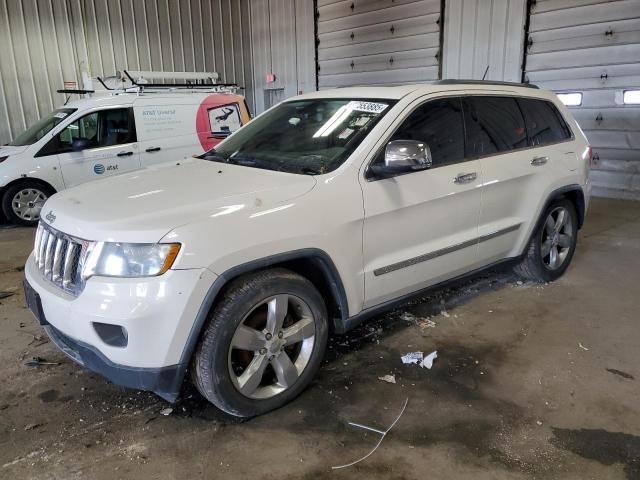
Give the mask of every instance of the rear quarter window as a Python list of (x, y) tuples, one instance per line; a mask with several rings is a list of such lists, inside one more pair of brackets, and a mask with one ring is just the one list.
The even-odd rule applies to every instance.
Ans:
[(524, 115), (529, 139), (529, 146), (540, 146), (560, 142), (571, 138), (572, 134), (560, 113), (554, 104), (550, 101), (538, 99), (519, 98), (518, 101)]

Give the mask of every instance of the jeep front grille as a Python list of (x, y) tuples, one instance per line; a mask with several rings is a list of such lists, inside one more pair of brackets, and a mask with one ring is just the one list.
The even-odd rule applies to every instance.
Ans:
[(42, 275), (62, 290), (76, 296), (80, 293), (84, 285), (82, 280), (81, 273), (89, 242), (69, 236), (50, 227), (40, 222), (36, 233), (34, 251), (35, 262)]

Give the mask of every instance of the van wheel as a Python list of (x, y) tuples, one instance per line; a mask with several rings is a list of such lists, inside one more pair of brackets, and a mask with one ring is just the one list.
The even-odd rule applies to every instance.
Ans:
[(542, 217), (543, 221), (534, 233), (524, 258), (520, 264), (515, 267), (515, 272), (526, 279), (541, 282), (549, 282), (558, 278), (567, 270), (575, 251), (577, 240), (578, 221), (575, 208), (569, 200), (561, 199), (552, 203), (545, 211)]
[(2, 209), (4, 214), (11, 223), (27, 226), (37, 226), (42, 208), (46, 200), (55, 192), (49, 187), (41, 183), (33, 181), (25, 181), (17, 184), (13, 185), (6, 189), (2, 198)]
[(238, 417), (250, 417), (262, 414), (288, 403), (305, 389), (321, 365), (328, 339), (328, 325), (326, 308), (322, 297), (310, 281), (288, 270), (278, 268), (241, 277), (233, 281), (211, 313), (194, 355), (191, 372), (192, 381), (203, 396), (223, 411)]

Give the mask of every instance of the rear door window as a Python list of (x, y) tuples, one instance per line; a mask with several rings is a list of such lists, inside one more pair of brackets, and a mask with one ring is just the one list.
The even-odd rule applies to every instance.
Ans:
[(506, 152), (526, 147), (528, 146), (527, 135), (523, 116), (515, 98), (511, 97), (485, 96), (476, 96), (463, 99), (465, 115), (466, 137), (466, 156), (471, 157), (477, 157)]
[(559, 142), (571, 138), (571, 133), (568, 128), (557, 109), (551, 102), (543, 100), (535, 99), (519, 98), (518, 101), (524, 115), (529, 138), (529, 146), (540, 146)]

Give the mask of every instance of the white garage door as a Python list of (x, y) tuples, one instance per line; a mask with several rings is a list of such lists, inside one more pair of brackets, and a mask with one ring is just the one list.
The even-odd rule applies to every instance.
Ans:
[(340, 86), (394, 84), (439, 79), (440, 29), (440, 0), (347, 0), (343, 1), (327, 0), (318, 0), (317, 25), (318, 51), (318, 81), (320, 89)]
[[(532, 83), (560, 92), (582, 93), (581, 104), (572, 108), (573, 113), (593, 146), (595, 162), (592, 177), (596, 194), (626, 198), (640, 198), (640, 104), (629, 104), (624, 101), (625, 91), (640, 89), (640, 0), (603, 1), (599, 0), (538, 0), (532, 7), (529, 32), (529, 45), (526, 56), (526, 79)], [(627, 93), (628, 100), (633, 94)]]

